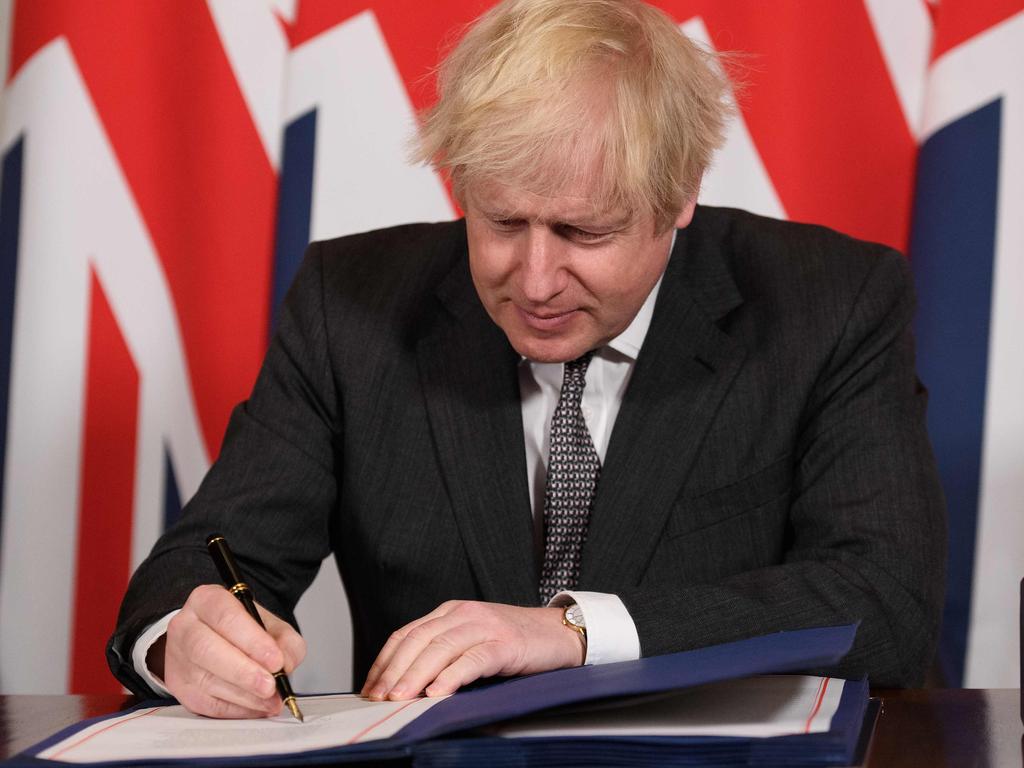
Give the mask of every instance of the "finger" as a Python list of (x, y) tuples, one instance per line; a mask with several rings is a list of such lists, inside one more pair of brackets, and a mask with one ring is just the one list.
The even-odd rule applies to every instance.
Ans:
[(213, 718), (230, 719), (243, 719), (264, 718), (269, 714), (265, 711), (258, 709), (251, 709), (216, 697), (198, 688), (192, 687), (186, 687), (177, 697), (180, 703), (193, 713)]
[(203, 670), (198, 670), (199, 675), (194, 686), (204, 693), (214, 698), (248, 711), (255, 712), (261, 717), (272, 716), (277, 714), (282, 710), (283, 704), (276, 690), (270, 697), (259, 697)]
[(240, 602), (225, 589), (215, 585), (206, 585), (195, 589), (190, 597), (196, 616), (216, 633), (245, 654), (255, 662), (271, 673), (281, 669), (284, 664), (284, 655), (272, 637), (249, 615)]
[(447, 680), (442, 687), (447, 692), (453, 691), (461, 685), (485, 676), (498, 674), (504, 669), (509, 655), (509, 647), (495, 640), (491, 634), (491, 627), (477, 623), (459, 624), (443, 634), (436, 636), (403, 673), (388, 693), (388, 698), (394, 700), (410, 698), (432, 687), (445, 670), (456, 664), (461, 675), (449, 691)]
[(187, 625), (184, 635), (179, 637), (173, 621), (168, 628), (168, 650), (174, 657), (174, 664), (188, 683), (196, 674), (193, 667), (225, 681), (262, 699), (271, 697), (276, 689), (271, 673), (207, 624), (200, 622), (192, 622)]
[(453, 693), (463, 686), (482, 678), (500, 674), (504, 659), (496, 643), (485, 643), (470, 648), (439, 673), (430, 684), (425, 687), (424, 692), (429, 697), (443, 696)]
[(393, 687), (413, 662), (436, 637), (452, 629), (460, 621), (447, 615), (423, 622), (409, 629), (395, 644), (391, 652), (386, 657), (383, 651), (379, 660), (381, 666), (369, 690), (368, 697), (377, 700), (385, 699)]
[(386, 699), (399, 700), (416, 696), (445, 668), (468, 649), (489, 639), (489, 626), (478, 622), (466, 622), (463, 618), (445, 616), (413, 630), (396, 652), (388, 668), (382, 672), (377, 689), (384, 688)]
[(269, 633), (282, 652), (284, 657), (283, 668), (289, 675), (300, 665), (306, 656), (307, 648), (306, 641), (289, 623), (279, 618), (257, 605)]
[(390, 665), (396, 651), (410, 632), (426, 623), (447, 615), (458, 605), (458, 601), (449, 601), (440, 605), (428, 614), (405, 625), (392, 633), (382, 648), (370, 669), (360, 694), (374, 699), (373, 692), (379, 687), (380, 676)]

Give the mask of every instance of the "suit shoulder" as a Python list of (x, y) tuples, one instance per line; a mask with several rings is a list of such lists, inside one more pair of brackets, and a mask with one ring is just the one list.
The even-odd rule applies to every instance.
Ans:
[(408, 340), (425, 328), (427, 321), (437, 313), (439, 287), (451, 274), (468, 269), (464, 222), (455, 221), (435, 224), (408, 224), (311, 243), (284, 304), (298, 314), (322, 316), (326, 331), (332, 342), (343, 346), (347, 340), (359, 340), (392, 338)]
[(883, 244), (858, 239), (825, 226), (774, 219), (735, 209), (700, 207), (701, 237), (726, 246), (721, 250), (728, 262), (729, 269), (744, 296), (750, 298), (773, 291), (798, 292), (806, 298), (823, 291), (833, 303), (852, 300), (872, 275), (878, 276), (880, 282), (904, 283), (909, 279), (906, 259), (896, 250)]
[(465, 223), (460, 220), (440, 223), (411, 223), (339, 237), (314, 243), (310, 248), (317, 250), (323, 264), (325, 282), (330, 283), (340, 278), (350, 286), (354, 280), (360, 283), (364, 280), (385, 282), (414, 276), (421, 279), (433, 272), (446, 273), (466, 251)]

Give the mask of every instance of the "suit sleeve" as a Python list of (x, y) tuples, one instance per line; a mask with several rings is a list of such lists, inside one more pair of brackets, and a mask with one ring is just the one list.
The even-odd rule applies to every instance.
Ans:
[(294, 607), (330, 550), (328, 518), (337, 496), (335, 452), (341, 431), (334, 380), (330, 367), (323, 311), (323, 264), (318, 244), (310, 248), (282, 308), (278, 327), (249, 400), (237, 406), (232, 413), (219, 457), (184, 510), (181, 521), (160, 538), (151, 552), (132, 577), (106, 655), (113, 673), (133, 692), (147, 698), (154, 694), (132, 667), (131, 649), (138, 635), (154, 621), (182, 605), (195, 586), (220, 582), (205, 547), (205, 536), (217, 530), (226, 536), (261, 605), (295, 625)]
[(943, 596), (946, 536), (945, 507), (924, 422), (927, 395), (914, 374), (914, 353), (910, 325), (915, 305), (908, 268), (902, 256), (888, 252), (876, 261), (860, 289), (836, 345), (811, 389), (795, 444), (785, 552), (781, 563), (700, 584), (644, 584), (620, 594), (636, 624), (644, 656), (665, 653), (773, 631), (860, 622), (855, 647), (837, 668), (822, 671), (845, 677), (869, 676), (873, 686), (919, 686), (935, 649)]

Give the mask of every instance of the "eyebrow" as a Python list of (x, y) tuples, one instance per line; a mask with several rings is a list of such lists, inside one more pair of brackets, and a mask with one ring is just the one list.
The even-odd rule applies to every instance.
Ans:
[[(578, 216), (556, 217), (544, 217), (537, 219), (542, 223), (548, 226), (569, 226), (584, 229), (595, 229), (612, 231), (622, 229), (631, 222), (632, 216), (627, 213), (621, 214), (582, 214)], [(489, 209), (479, 205), (482, 214), (494, 220), (519, 219), (528, 218), (522, 211), (510, 211), (499, 208)]]

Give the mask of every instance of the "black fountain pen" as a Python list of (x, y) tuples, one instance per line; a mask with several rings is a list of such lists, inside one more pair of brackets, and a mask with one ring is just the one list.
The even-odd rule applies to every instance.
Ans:
[[(251, 589), (245, 582), (225, 538), (219, 532), (207, 536), (207, 548), (226, 587), (242, 603), (246, 610), (259, 625), (265, 629), (256, 607)], [(284, 668), (273, 674), (277, 690), (283, 703), (298, 721), (305, 722), (297, 703), (296, 698)]]

